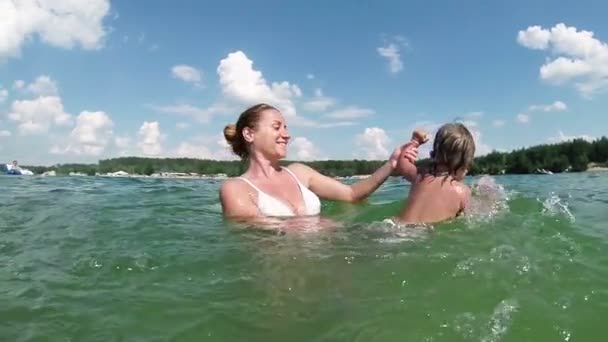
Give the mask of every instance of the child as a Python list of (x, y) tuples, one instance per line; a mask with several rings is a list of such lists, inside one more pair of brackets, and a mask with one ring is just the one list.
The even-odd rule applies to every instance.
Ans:
[[(462, 181), (472, 164), (475, 151), (475, 145), (473, 137), (469, 131), (464, 125), (457, 123), (450, 123), (442, 126), (436, 134), (431, 153), (431, 163), (427, 169), (419, 171), (415, 165), (406, 158), (399, 158), (397, 169), (399, 173), (412, 183), (407, 203), (395, 219), (398, 223), (433, 223), (446, 220), (458, 216), (467, 206), (470, 195), (470, 190)], [(420, 137), (420, 132), (415, 132), (410, 146), (417, 147), (417, 145), (426, 142), (426, 137)], [(403, 152), (409, 149), (404, 148)]]

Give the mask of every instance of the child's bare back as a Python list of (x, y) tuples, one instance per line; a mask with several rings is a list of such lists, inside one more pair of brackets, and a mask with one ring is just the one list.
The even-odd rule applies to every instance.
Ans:
[[(435, 137), (431, 154), (431, 164), (428, 169), (420, 170), (406, 158), (400, 158), (397, 167), (398, 172), (412, 183), (407, 202), (395, 220), (401, 223), (435, 223), (456, 217), (463, 212), (469, 202), (470, 190), (462, 181), (472, 164), (475, 148), (474, 139), (463, 124), (446, 124), (440, 128)], [(411, 144), (416, 147), (427, 139), (416, 139), (417, 131), (412, 140), (418, 140)], [(407, 151), (406, 147), (403, 152)]]
[(464, 184), (447, 175), (445, 176), (435, 176), (431, 174), (426, 174), (422, 175), (418, 175), (412, 184), (406, 204), (395, 219), (403, 223), (433, 223), (443, 221), (454, 217), (460, 214), (466, 207), (470, 193), (469, 188)]

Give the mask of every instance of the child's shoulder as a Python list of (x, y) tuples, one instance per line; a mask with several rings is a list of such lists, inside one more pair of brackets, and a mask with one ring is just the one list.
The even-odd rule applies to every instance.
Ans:
[(455, 187), (456, 191), (465, 195), (470, 195), (471, 191), (470, 187), (468, 185), (461, 181), (455, 181), (451, 184)]
[(460, 200), (460, 206), (461, 210), (463, 210), (469, 206), (469, 202), (471, 197), (471, 189), (464, 183), (460, 181), (456, 181), (453, 185), (456, 192)]

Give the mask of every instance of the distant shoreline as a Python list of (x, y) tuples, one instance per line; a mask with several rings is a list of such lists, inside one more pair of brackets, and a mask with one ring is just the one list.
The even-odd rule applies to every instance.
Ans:
[[(115, 178), (134, 178), (157, 179), (189, 179), (212, 180), (223, 180), (233, 177), (224, 173), (212, 174), (200, 174), (193, 172), (166, 172), (154, 173), (150, 175), (134, 173), (128, 173), (124, 171), (116, 171), (116, 172), (88, 174), (81, 172), (70, 172), (67, 174), (59, 174), (60, 176), (79, 177), (92, 177)], [(588, 167), (584, 172), (608, 172), (608, 167), (606, 164), (590, 163)], [(370, 174), (356, 174), (358, 175), (334, 176), (329, 176), (335, 179), (346, 180), (353, 180), (364, 179), (372, 175)], [(53, 170), (33, 175), (31, 176), (53, 177), (58, 174)], [(496, 174), (472, 174), (469, 176), (492, 176), (519, 175), (514, 173), (500, 173)], [(538, 171), (527, 175), (551, 175), (556, 174), (543, 170)], [(567, 171), (563, 173), (577, 173), (580, 171)], [(401, 176), (395, 175), (391, 177), (401, 178)]]
[(593, 172), (608, 171), (608, 167), (593, 166), (595, 167), (590, 167), (584, 172)]
[[(231, 177), (224, 174), (211, 175), (199, 174), (168, 173), (154, 174), (150, 175), (134, 174), (120, 173), (122, 174), (103, 174), (89, 175), (82, 173), (77, 173), (73, 172), (63, 176), (76, 177), (92, 177), (115, 178), (136, 178), (159, 179), (202, 179), (223, 180)], [(365, 179), (371, 175), (354, 175), (352, 176), (336, 176), (335, 179)], [(40, 174), (37, 176), (57, 176), (54, 174)]]

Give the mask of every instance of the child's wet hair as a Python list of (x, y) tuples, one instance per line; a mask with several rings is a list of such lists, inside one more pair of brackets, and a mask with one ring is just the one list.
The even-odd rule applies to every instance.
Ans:
[(462, 123), (449, 123), (442, 126), (436, 133), (431, 153), (432, 163), (432, 168), (435, 172), (438, 165), (447, 167), (449, 175), (455, 175), (461, 168), (470, 168), (473, 162), (475, 151), (475, 144), (473, 136), (467, 128)]

